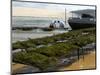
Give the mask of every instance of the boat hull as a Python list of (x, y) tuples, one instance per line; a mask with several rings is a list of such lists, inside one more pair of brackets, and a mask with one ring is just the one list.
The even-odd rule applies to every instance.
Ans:
[(86, 28), (95, 27), (97, 25), (95, 24), (91, 24), (83, 23), (85, 24), (79, 23), (74, 23), (70, 22), (72, 23), (69, 22), (70, 25), (72, 29), (81, 29)]
[(85, 28), (96, 27), (96, 23), (97, 22), (88, 20), (80, 19), (82, 20), (78, 19), (72, 19), (68, 20), (68, 22), (71, 27), (71, 28), (75, 30), (76, 29), (81, 29)]

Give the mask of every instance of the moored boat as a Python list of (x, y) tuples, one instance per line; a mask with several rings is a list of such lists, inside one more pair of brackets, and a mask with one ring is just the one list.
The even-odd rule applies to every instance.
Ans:
[[(91, 12), (86, 13), (84, 12), (79, 13), (79, 11), (76, 12), (78, 13), (74, 12), (76, 14), (80, 16), (74, 17), (70, 17), (68, 21), (68, 22), (72, 29), (80, 29), (84, 28), (95, 27), (96, 25), (96, 19), (94, 15), (95, 15), (93, 11)], [(92, 12), (93, 15), (91, 15)], [(88, 9), (87, 11), (89, 11)]]

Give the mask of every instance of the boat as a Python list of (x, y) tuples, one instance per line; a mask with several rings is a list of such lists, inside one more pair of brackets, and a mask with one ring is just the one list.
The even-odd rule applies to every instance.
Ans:
[(44, 31), (59, 31), (60, 30), (67, 31), (71, 30), (70, 26), (67, 24), (66, 15), (66, 7), (65, 10), (65, 21), (63, 20), (58, 20), (60, 19), (52, 21), (49, 26), (48, 28), (43, 28)]
[[(86, 13), (82, 12), (84, 13), (80, 14), (80, 18), (79, 16), (77, 17), (70, 17), (68, 20), (69, 25), (71, 26), (72, 30), (85, 28), (96, 27), (96, 18), (92, 15), (90, 13)], [(78, 14), (79, 14), (79, 13), (78, 12)], [(95, 15), (95, 14), (94, 13), (94, 15)]]

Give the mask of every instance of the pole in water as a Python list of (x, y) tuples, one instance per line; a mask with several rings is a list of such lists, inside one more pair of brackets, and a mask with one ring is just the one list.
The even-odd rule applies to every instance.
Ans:
[(84, 49), (82, 48), (83, 59), (84, 61)]
[(79, 53), (79, 49), (77, 49), (77, 53), (78, 59), (79, 61), (80, 54)]

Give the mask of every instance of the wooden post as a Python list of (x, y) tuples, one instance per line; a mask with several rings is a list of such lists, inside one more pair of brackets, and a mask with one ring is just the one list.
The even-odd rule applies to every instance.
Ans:
[(77, 49), (77, 53), (78, 59), (79, 60), (80, 55), (79, 50), (80, 49)]
[(82, 51), (83, 61), (84, 59), (84, 49), (82, 47)]

